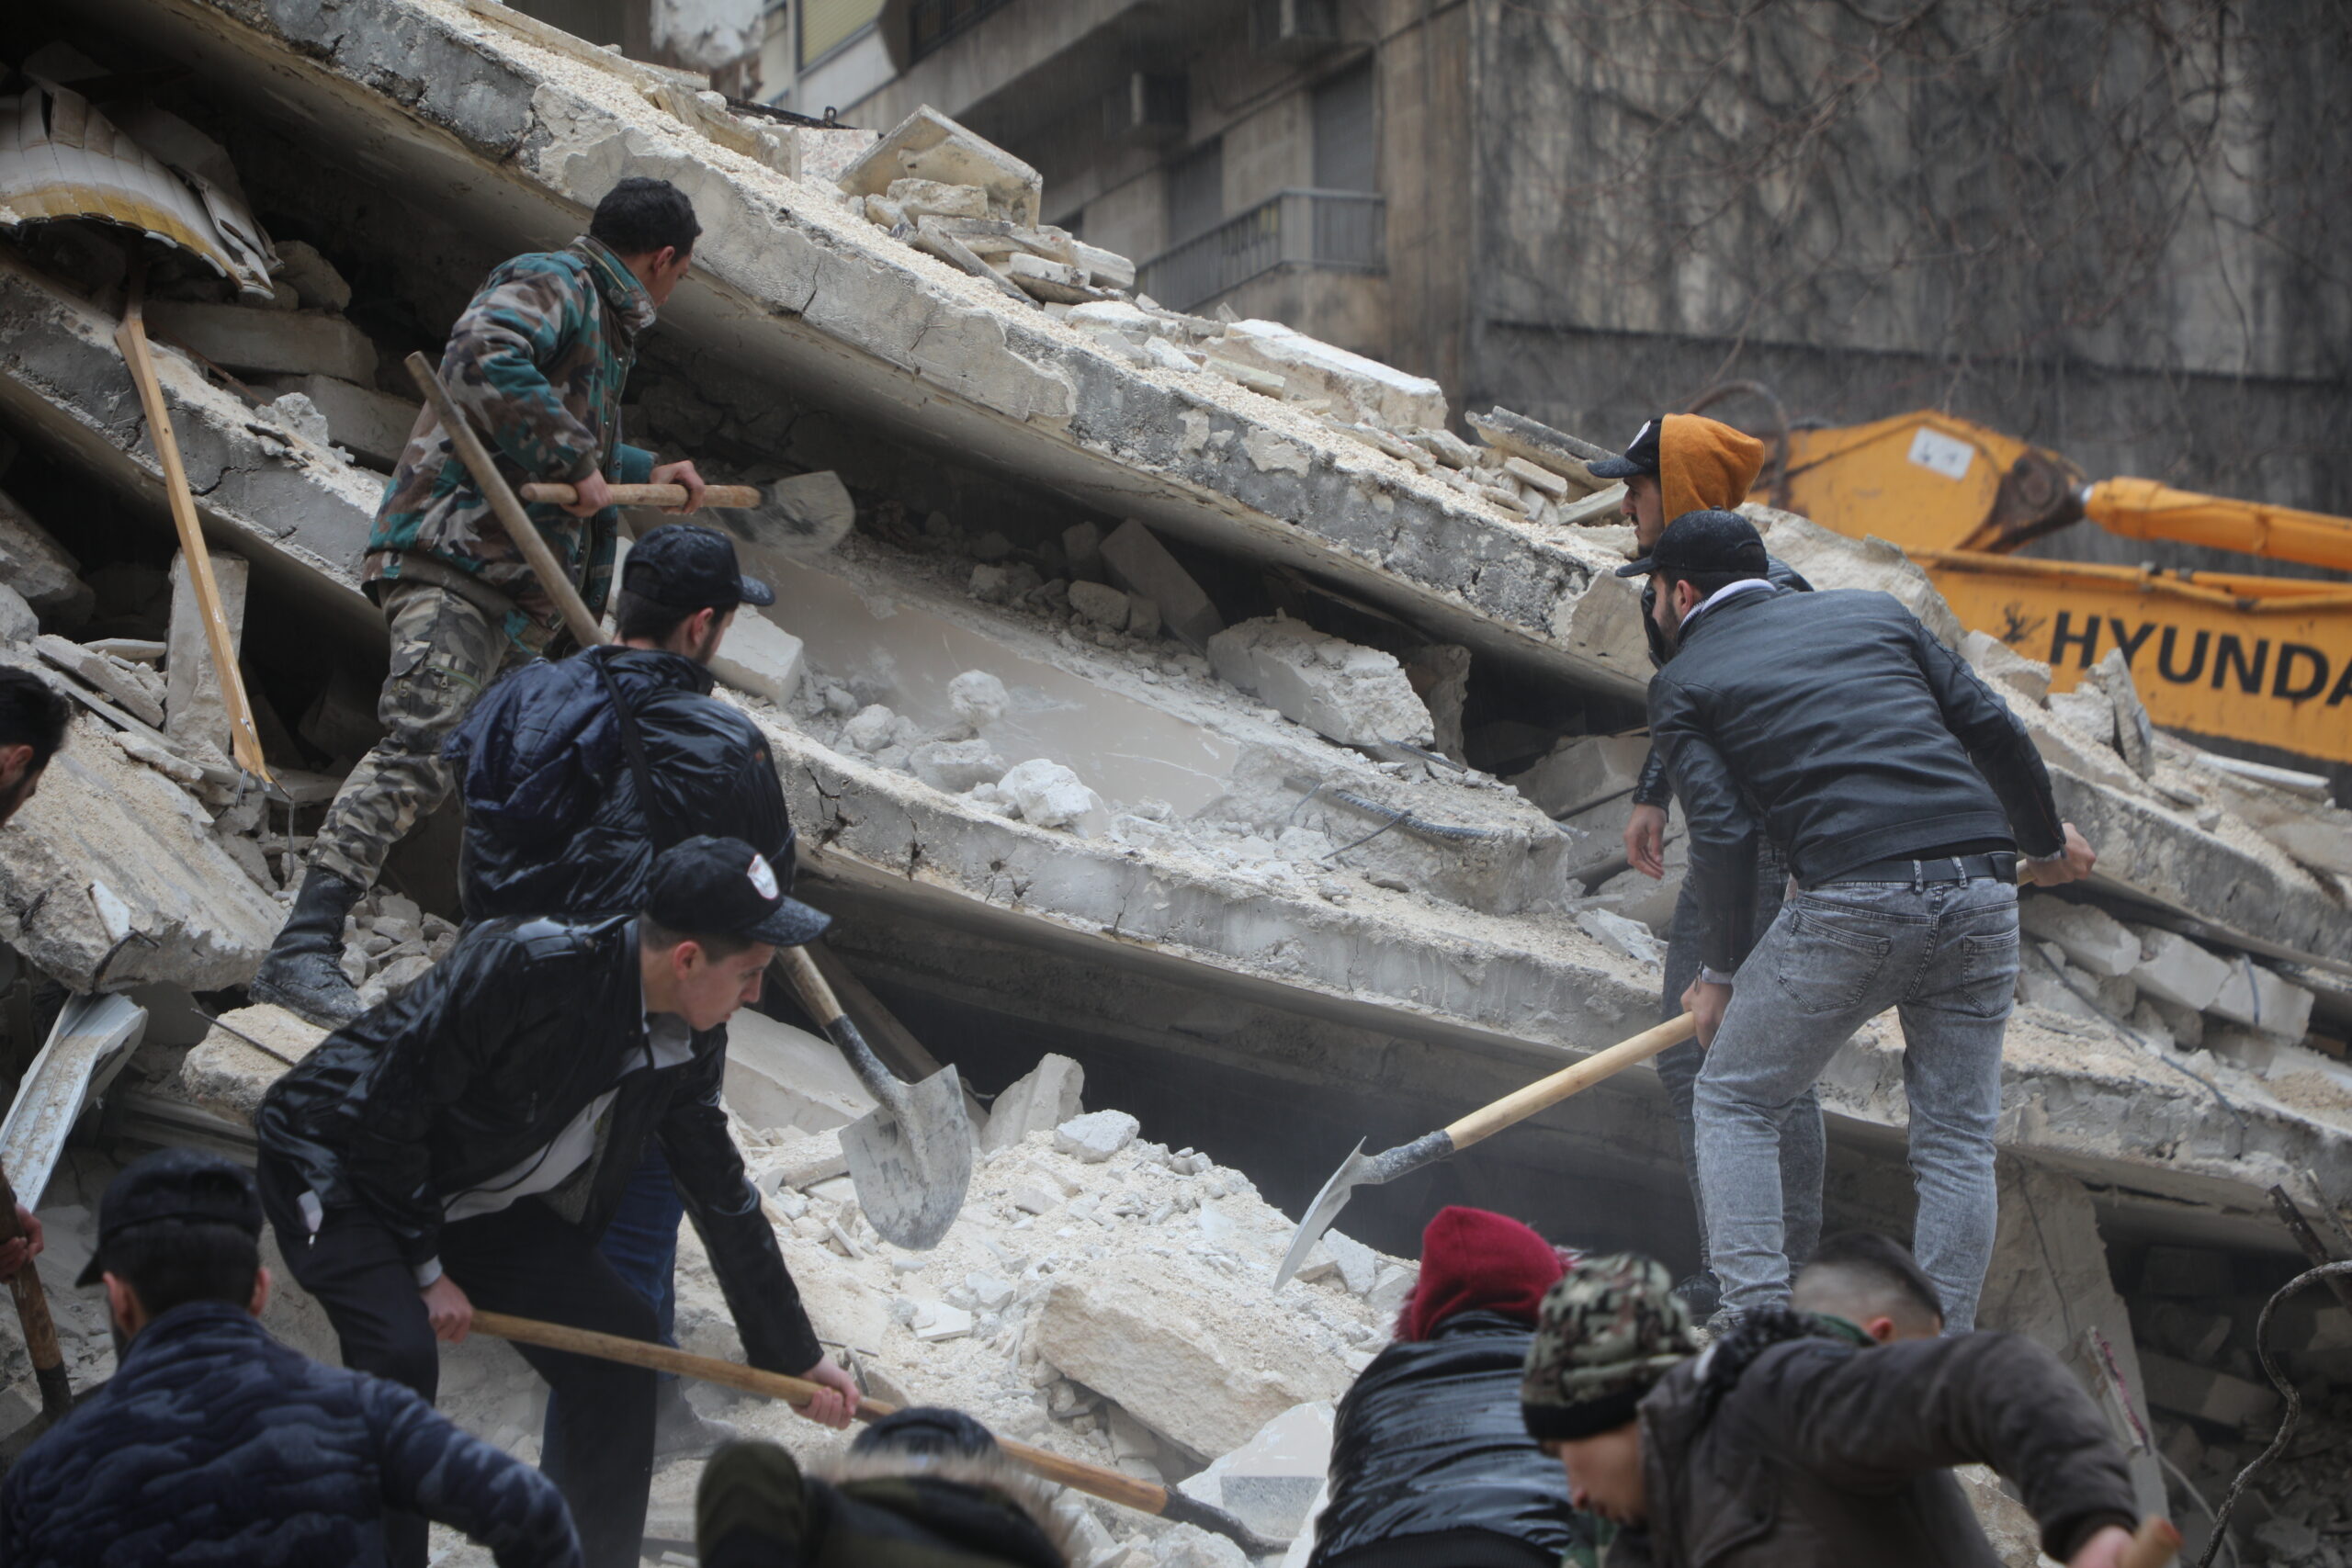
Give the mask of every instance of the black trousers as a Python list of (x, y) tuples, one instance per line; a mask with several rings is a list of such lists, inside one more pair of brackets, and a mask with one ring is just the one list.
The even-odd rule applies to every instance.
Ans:
[[(315, 1237), (308, 1233), (298, 1206), (300, 1177), (265, 1153), (258, 1166), (262, 1200), (295, 1280), (321, 1302), (336, 1331), (345, 1365), (405, 1384), (430, 1401), (436, 1393), (439, 1353), (418, 1289), (390, 1235), (363, 1210), (330, 1211)], [(561, 1439), (546, 1470), (571, 1507), (588, 1568), (634, 1568), (639, 1558), (652, 1465), (655, 1374), (592, 1358), (518, 1345), (514, 1347), (556, 1393)], [(441, 1234), (442, 1267), (476, 1307), (653, 1342), (659, 1336), (654, 1308), (600, 1256), (594, 1238), (527, 1197), (506, 1210), (449, 1224)], [(427, 1552), (426, 1521), (414, 1515), (387, 1520), (392, 1568), (424, 1568)]]

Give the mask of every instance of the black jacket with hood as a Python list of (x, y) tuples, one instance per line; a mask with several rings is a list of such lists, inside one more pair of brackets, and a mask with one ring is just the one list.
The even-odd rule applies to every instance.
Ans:
[(2018, 1486), (2049, 1555), (2064, 1562), (2101, 1527), (2135, 1525), (2135, 1498), (2124, 1461), (2096, 1405), (2057, 1359), (2031, 1341), (2001, 1333), (1980, 1333), (1864, 1348), (1849, 1337), (1826, 1337), (1817, 1321), (1783, 1312), (1757, 1315), (1667, 1377), (1639, 1405), (1648, 1527), (1619, 1536), (1608, 1562), (1672, 1568), (1813, 1568), (1819, 1564), (1901, 1564), (1905, 1568), (1997, 1568), (1998, 1562), (1949, 1467), (1984, 1463)]
[(469, 927), (445, 958), (404, 992), (330, 1035), (266, 1092), (255, 1122), (264, 1157), (281, 1161), (326, 1210), (361, 1207), (393, 1238), (405, 1263), (417, 1268), (436, 1258), (447, 1201), (542, 1151), (590, 1102), (619, 1084), (601, 1153), (559, 1191), (576, 1201), (575, 1223), (600, 1235), (639, 1163), (646, 1138), (656, 1139), (709, 1255), (752, 1365), (791, 1374), (813, 1366), (821, 1351), (730, 1134), (720, 1097), (725, 1052), (723, 1030), (696, 1032), (684, 1064), (653, 1069), (645, 1022), (636, 919), (614, 915), (597, 919), (502, 919)]
[(1809, 889), (1844, 872), (1887, 858), (1972, 842), (2013, 842), (2035, 857), (2057, 853), (2064, 840), (2048, 774), (2030, 736), (2001, 699), (1892, 595), (1870, 591), (1791, 592), (1770, 587), (1746, 591), (1696, 614), (1672, 659), (1651, 680), (1648, 705), (1655, 745), (1664, 751), (1690, 832), (1690, 880), (1705, 917), (1701, 962), (1728, 974), (1752, 948), (1758, 841), (1765, 834), (1784, 852), (1798, 885)]
[[(473, 707), (444, 749), (455, 769), (467, 819), (459, 876), (464, 908), (470, 920), (525, 914), (635, 912), (652, 861), (661, 849), (697, 833), (739, 838), (761, 851), (790, 891), (794, 840), (771, 752), (756, 725), (744, 713), (710, 696), (713, 675), (695, 660), (667, 651), (604, 646), (557, 662), (534, 662), (493, 686)], [(632, 723), (652, 802), (650, 812), (629, 742)]]

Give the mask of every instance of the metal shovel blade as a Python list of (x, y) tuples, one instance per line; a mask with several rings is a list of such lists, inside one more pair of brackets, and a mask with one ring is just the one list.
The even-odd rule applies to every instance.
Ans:
[(840, 1137), (861, 1210), (883, 1239), (910, 1250), (928, 1250), (943, 1238), (960, 1211), (970, 1179), (973, 1140), (957, 1069), (951, 1064), (925, 1079), (899, 1086), (876, 1110), (840, 1130)]
[(1289, 1281), (1359, 1186), (1380, 1185), (1452, 1155), (1454, 1144), (1445, 1131), (1439, 1131), (1372, 1156), (1364, 1156), (1363, 1140), (1328, 1180), (1306, 1212), (1273, 1280), (1276, 1291)]
[(786, 478), (765, 487), (763, 504), (757, 509), (733, 513), (729, 520), (748, 541), (799, 560), (810, 560), (830, 551), (854, 526), (855, 504), (838, 475), (829, 470)]

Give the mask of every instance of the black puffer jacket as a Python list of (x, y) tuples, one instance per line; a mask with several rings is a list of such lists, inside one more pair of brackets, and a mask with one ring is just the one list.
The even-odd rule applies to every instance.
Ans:
[[(1663, 751), (1654, 744), (1646, 755), (1632, 798), (1636, 806), (1668, 807), (1673, 796)], [(1643, 623), (1654, 668), (1661, 668), (1673, 654), (1655, 619), (1656, 579), (1645, 581), (1640, 598)], [(1803, 592), (1813, 592), (1813, 584), (1792, 567), (1776, 557), (1768, 557), (1768, 580), (1779, 586)]]
[(1868, 591), (1792, 592), (1759, 588), (1725, 599), (1696, 616), (1674, 658), (1652, 678), (1648, 704), (1655, 747), (1664, 751), (1690, 835), (1690, 885), (1706, 917), (1701, 962), (1724, 972), (1735, 971), (1752, 946), (1758, 840), (1769, 834), (1804, 888), (1881, 859), (1971, 842), (2011, 841), (2033, 857), (2058, 853), (2064, 840), (2048, 774), (2030, 736), (2001, 699), (1892, 595)]
[(729, 1133), (719, 1096), (726, 1056), (723, 1030), (695, 1033), (691, 1059), (675, 1067), (630, 1071), (651, 1057), (644, 1020), (637, 920), (617, 915), (598, 919), (504, 919), (470, 926), (445, 958), (403, 993), (329, 1036), (266, 1093), (255, 1123), (264, 1158), (281, 1162), (327, 1209), (360, 1205), (391, 1235), (412, 1268), (436, 1258), (446, 1202), (542, 1150), (590, 1101), (620, 1084), (579, 1224), (600, 1235), (639, 1164), (647, 1137), (656, 1138), (712, 1261), (752, 1364), (794, 1374), (814, 1364), (820, 1350)]
[[(472, 920), (520, 914), (634, 912), (658, 850), (697, 833), (740, 838), (763, 852), (790, 889), (794, 840), (769, 747), (749, 716), (709, 695), (714, 682), (708, 669), (675, 653), (605, 646), (558, 662), (536, 661), (496, 684), (476, 704), (444, 749), (457, 773), (467, 818), (460, 877), (463, 907)], [(616, 693), (634, 720), (655, 808), (647, 812), (614, 697)]]
[(1338, 1408), (1329, 1472), (1330, 1503), (1317, 1520), (1312, 1568), (1551, 1568), (1589, 1539), (1586, 1523), (1570, 1506), (1562, 1465), (1544, 1455), (1526, 1433), (1518, 1401), (1523, 1361), (1532, 1335), (1525, 1324), (1499, 1313), (1468, 1311), (1443, 1321), (1427, 1340), (1393, 1343), (1364, 1370)]
[(2018, 1487), (2049, 1555), (2064, 1562), (2100, 1527), (2135, 1523), (2135, 1499), (2124, 1461), (2097, 1407), (2058, 1359), (2030, 1341), (2006, 1334), (1980, 1333), (1864, 1348), (1846, 1338), (1814, 1337), (1792, 1313), (1751, 1319), (1704, 1354), (1669, 1373), (1638, 1407), (1649, 1525), (1623, 1540), (1610, 1557), (1668, 1568), (1805, 1568), (1819, 1564), (1900, 1564), (1906, 1568), (1995, 1568), (1998, 1562), (1948, 1467), (1985, 1463)]

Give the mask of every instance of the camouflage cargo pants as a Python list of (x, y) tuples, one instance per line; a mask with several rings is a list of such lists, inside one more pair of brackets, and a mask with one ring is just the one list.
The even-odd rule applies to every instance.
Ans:
[(442, 744), (482, 692), (508, 669), (529, 658), (507, 637), (499, 618), (449, 591), (432, 584), (392, 580), (381, 587), (392, 656), (377, 713), (387, 732), (345, 780), (319, 830), (312, 861), (364, 888), (374, 884), (391, 848), (445, 799), (455, 782), (440, 753)]

